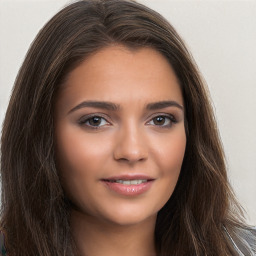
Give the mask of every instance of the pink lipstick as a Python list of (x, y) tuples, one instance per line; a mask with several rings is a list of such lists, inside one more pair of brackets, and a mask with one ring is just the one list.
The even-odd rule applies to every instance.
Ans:
[(149, 190), (154, 180), (150, 177), (143, 175), (127, 175), (123, 176), (119, 176), (111, 177), (106, 179), (102, 179), (102, 183), (103, 181), (109, 189), (119, 194), (127, 196), (136, 196), (144, 193)]

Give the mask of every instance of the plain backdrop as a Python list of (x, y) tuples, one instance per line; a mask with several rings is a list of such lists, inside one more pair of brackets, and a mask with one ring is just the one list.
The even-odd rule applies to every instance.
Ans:
[[(193, 55), (203, 75), (209, 86), (222, 140), (226, 154), (228, 166), (228, 174), (238, 198), (248, 213), (248, 222), (256, 225), (256, 118), (256, 1), (249, 1), (245, 0), (233, 1), (181, 0), (177, 1), (167, 0), (139, 0), (143, 3), (159, 12), (170, 21), (185, 41)], [(19, 68), (32, 41), (42, 26), (59, 10), (71, 1), (65, 0), (0, 0), (0, 123), (2, 123), (13, 84)]]

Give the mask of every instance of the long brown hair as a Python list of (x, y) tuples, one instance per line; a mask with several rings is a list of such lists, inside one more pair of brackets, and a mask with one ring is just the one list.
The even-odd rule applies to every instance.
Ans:
[(228, 229), (231, 233), (239, 223), (241, 212), (228, 183), (223, 152), (206, 88), (192, 57), (177, 32), (161, 15), (142, 5), (128, 0), (85, 0), (70, 4), (53, 17), (39, 33), (29, 50), (17, 77), (3, 125), (1, 147), (2, 202), (1, 211), (1, 226), (5, 231), (7, 239), (7, 248), (10, 255), (71, 256), (76, 255), (69, 225), (69, 206), (61, 186), (55, 159), (53, 109), (58, 92), (68, 73), (91, 54), (106, 46), (120, 44), (130, 48), (151, 47), (162, 53), (167, 59), (175, 72), (181, 86), (185, 103), (187, 144), (185, 156), (179, 180), (172, 196), (158, 214), (155, 232), (155, 242), (158, 255), (180, 256), (185, 255), (233, 255), (224, 231)]

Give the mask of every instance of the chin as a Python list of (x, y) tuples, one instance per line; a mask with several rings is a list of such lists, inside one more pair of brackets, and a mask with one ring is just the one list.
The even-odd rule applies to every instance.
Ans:
[(156, 220), (157, 216), (157, 213), (146, 213), (145, 210), (140, 209), (136, 210), (132, 209), (128, 210), (127, 209), (125, 210), (113, 211), (110, 215), (108, 214), (105, 215), (105, 221), (106, 221), (115, 225), (123, 226), (127, 226), (136, 225), (148, 222), (149, 221), (151, 222)]
[(156, 217), (157, 215), (153, 216), (151, 216), (146, 218), (141, 216), (121, 216), (117, 217), (114, 219), (108, 219), (107, 221), (113, 225), (118, 226), (131, 226), (138, 225), (149, 222), (150, 221), (154, 220), (155, 223)]

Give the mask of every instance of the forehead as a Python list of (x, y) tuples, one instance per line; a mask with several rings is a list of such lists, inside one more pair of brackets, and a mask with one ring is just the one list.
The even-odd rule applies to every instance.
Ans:
[(182, 104), (183, 100), (181, 91), (178, 80), (171, 66), (166, 58), (159, 52), (151, 48), (141, 48), (134, 50), (119, 45), (117, 46), (109, 46), (97, 52), (86, 59), (68, 75), (64, 87), (60, 93), (59, 98), (65, 98), (66, 103), (70, 101), (97, 100), (113, 101), (119, 103), (123, 103), (127, 102), (129, 104), (134, 101), (144, 101), (175, 100)]

